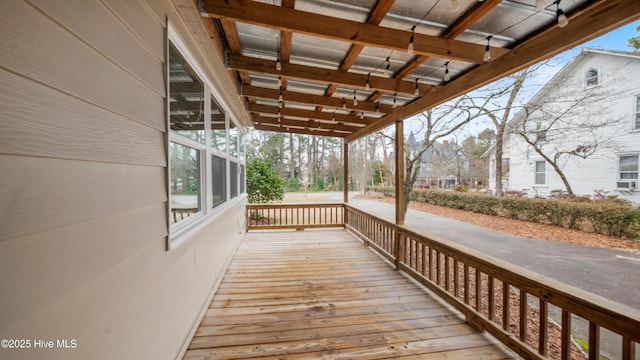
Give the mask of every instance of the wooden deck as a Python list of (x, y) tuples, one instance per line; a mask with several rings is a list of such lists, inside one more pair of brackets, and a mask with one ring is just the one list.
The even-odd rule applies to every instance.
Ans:
[(184, 359), (387, 359), (392, 358), (413, 359), (509, 359), (515, 357), (494, 339), (471, 328), (457, 312), (426, 290), (396, 271), (349, 233), (342, 229), (298, 232), (250, 232), (243, 241), (185, 355)]

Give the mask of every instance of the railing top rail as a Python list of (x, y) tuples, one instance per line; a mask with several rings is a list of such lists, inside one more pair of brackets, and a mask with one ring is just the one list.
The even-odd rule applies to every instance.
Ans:
[(380, 222), (397, 229), (399, 233), (414, 239), (429, 242), (427, 245), (451, 256), (461, 258), (466, 263), (499, 280), (504, 280), (514, 286), (521, 288), (529, 293), (537, 296), (547, 302), (566, 309), (584, 318), (616, 332), (636, 342), (640, 342), (640, 311), (589, 292), (536, 273), (453, 242), (432, 234), (426, 234), (380, 218), (352, 205), (345, 204), (345, 208), (355, 210), (376, 218)]
[(268, 204), (246, 204), (247, 209), (256, 209), (277, 208), (309, 208), (332, 207), (342, 207), (345, 205), (341, 202), (337, 203), (290, 203)]

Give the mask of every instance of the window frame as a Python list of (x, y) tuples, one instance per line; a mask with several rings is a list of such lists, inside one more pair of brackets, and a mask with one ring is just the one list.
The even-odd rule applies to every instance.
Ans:
[[(167, 251), (173, 250), (189, 238), (212, 220), (232, 206), (246, 198), (246, 193), (240, 193), (234, 198), (230, 198), (230, 153), (229, 132), (230, 124), (234, 123), (238, 136), (244, 136), (245, 130), (231, 114), (227, 105), (185, 43), (168, 20), (167, 22), (166, 51), (166, 92), (165, 109), (165, 117), (167, 129), (165, 140), (167, 162), (166, 171), (168, 204), (167, 209), (167, 220), (168, 234), (166, 246)], [(169, 65), (170, 47), (173, 46), (203, 84), (204, 108), (204, 122), (205, 138), (204, 143), (198, 142), (171, 129), (171, 75)], [(199, 211), (195, 214), (176, 222), (172, 223), (173, 210), (171, 204), (171, 142), (196, 149), (199, 153), (200, 181)], [(224, 113), (225, 123), (225, 152), (214, 147), (211, 141), (213, 132), (211, 119), (212, 111), (211, 106), (214, 101)], [(225, 186), (225, 201), (214, 206), (213, 191), (213, 182), (215, 178), (213, 172), (213, 155), (224, 159), (226, 172), (224, 176)], [(246, 162), (238, 156), (233, 158), (238, 164)], [(240, 150), (238, 141), (236, 145), (238, 154)]]
[[(587, 89), (600, 85), (601, 81), (601, 72), (599, 67), (595, 66), (590, 66), (584, 73), (583, 80), (584, 88)], [(589, 76), (590, 71), (595, 71), (595, 76)], [(595, 79), (595, 84), (590, 84), (588, 83), (594, 79)]]
[[(533, 186), (536, 187), (544, 187), (548, 186), (548, 172), (547, 161), (543, 160), (534, 160), (533, 163), (534, 177)], [(544, 174), (544, 183), (537, 183), (537, 178), (538, 174)], [(538, 163), (543, 163), (544, 165), (544, 172), (538, 172), (538, 166), (537, 168)]]
[(636, 131), (640, 131), (640, 94), (636, 94), (633, 98), (633, 107), (634, 107), (632, 119), (632, 130)]
[[(636, 153), (624, 153), (617, 155), (616, 174), (616, 182), (626, 182), (635, 181), (636, 185), (633, 190), (637, 190), (640, 180), (640, 154)], [(637, 177), (633, 178), (622, 178), (621, 161), (623, 157), (636, 157), (636, 171), (625, 171), (625, 173), (635, 173)], [(630, 190), (625, 188), (620, 188), (616, 183), (616, 190)]]

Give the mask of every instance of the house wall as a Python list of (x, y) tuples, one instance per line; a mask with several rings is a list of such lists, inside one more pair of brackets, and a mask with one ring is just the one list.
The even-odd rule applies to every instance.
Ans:
[[(632, 129), (634, 110), (634, 96), (640, 94), (640, 60), (626, 57), (597, 54), (588, 54), (570, 69), (568, 73), (556, 80), (563, 83), (561, 91), (553, 83), (546, 86), (548, 93), (543, 94), (541, 102), (552, 98), (554, 102), (561, 103), (563, 99), (572, 99), (584, 92), (583, 78), (585, 72), (592, 67), (600, 69), (600, 84), (597, 90), (602, 96), (584, 102), (589, 114), (596, 121), (607, 121), (611, 125), (597, 129), (597, 135), (599, 142), (597, 151), (586, 159), (564, 156), (560, 162), (562, 169), (576, 195), (593, 195), (595, 189), (602, 189), (610, 195), (616, 195), (640, 204), (640, 194), (636, 191), (632, 193), (616, 190), (618, 163), (618, 155), (626, 153), (640, 153), (640, 131)], [(528, 189), (529, 195), (548, 196), (552, 190), (565, 189), (559, 175), (547, 163), (547, 186), (534, 186), (534, 171), (535, 161), (544, 160), (518, 136), (511, 136), (509, 147), (511, 152), (510, 188), (514, 190)], [(567, 148), (580, 145), (579, 138), (588, 132), (586, 128), (570, 130), (560, 146)], [(549, 144), (546, 148), (547, 152), (553, 154), (552, 148), (557, 144)]]
[[(0, 215), (0, 338), (28, 340), (30, 349), (0, 349), (0, 358), (23, 359), (176, 359), (199, 320), (228, 261), (244, 233), (244, 195), (229, 202), (223, 210), (208, 216), (205, 222), (175, 249), (167, 251), (168, 223), (167, 146), (165, 43), (167, 16), (217, 88), (233, 88), (222, 64), (205, 62), (214, 56), (191, 0), (174, 3), (164, 0), (15, 0), (0, 3), (0, 39), (3, 50), (0, 72)], [(244, 117), (238, 97), (222, 91), (229, 112)], [(36, 340), (54, 341), (54, 349), (35, 349)], [(67, 340), (68, 349), (60, 349), (56, 340)]]

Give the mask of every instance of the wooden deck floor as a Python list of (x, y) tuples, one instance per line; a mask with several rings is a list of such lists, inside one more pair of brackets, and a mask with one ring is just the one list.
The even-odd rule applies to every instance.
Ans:
[(396, 271), (347, 232), (341, 229), (335, 230), (292, 232), (250, 232), (242, 243), (185, 355), (185, 359), (381, 359), (397, 358), (408, 359), (501, 359), (513, 358), (513, 354), (505, 351), (495, 340), (474, 330), (464, 322), (463, 318), (428, 292)]

